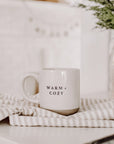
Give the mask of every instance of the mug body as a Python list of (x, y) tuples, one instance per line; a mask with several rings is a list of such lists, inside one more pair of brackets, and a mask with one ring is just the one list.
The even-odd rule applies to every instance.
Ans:
[(80, 70), (78, 69), (57, 69), (51, 68), (53, 69), (43, 69), (40, 73), (39, 91), (40, 99), (40, 107), (53, 111), (54, 111), (61, 114), (67, 115), (72, 114), (78, 111), (80, 103)]

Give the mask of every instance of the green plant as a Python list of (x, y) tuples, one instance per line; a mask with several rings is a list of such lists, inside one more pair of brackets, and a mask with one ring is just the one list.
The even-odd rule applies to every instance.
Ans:
[(79, 7), (85, 8), (85, 9), (94, 11), (94, 15), (98, 18), (97, 24), (97, 28), (98, 27), (109, 29), (114, 29), (114, 0), (88, 0), (94, 3), (96, 3), (96, 4), (95, 6), (91, 6), (84, 4), (79, 4)]

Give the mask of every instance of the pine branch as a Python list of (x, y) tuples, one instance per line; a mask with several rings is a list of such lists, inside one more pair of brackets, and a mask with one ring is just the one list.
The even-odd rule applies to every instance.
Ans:
[(96, 23), (98, 27), (100, 26), (102, 28), (110, 29), (114, 29), (114, 0), (89, 0), (89, 1), (99, 4), (98, 6), (92, 6), (81, 4), (79, 4), (79, 7), (84, 8), (87, 10), (91, 10), (94, 11), (94, 15), (97, 17), (98, 21), (97, 23)]

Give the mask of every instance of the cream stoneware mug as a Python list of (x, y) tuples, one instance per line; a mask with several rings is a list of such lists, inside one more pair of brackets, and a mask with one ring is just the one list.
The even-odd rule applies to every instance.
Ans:
[(23, 87), (24, 97), (29, 101), (36, 103), (40, 103), (40, 107), (42, 108), (56, 112), (60, 114), (67, 115), (73, 114), (79, 110), (80, 102), (80, 70), (78, 69), (74, 69), (70, 68), (66, 69), (62, 68), (51, 68), (47, 69), (44, 69), (42, 70), (38, 73), (30, 73), (25, 76), (23, 80)]

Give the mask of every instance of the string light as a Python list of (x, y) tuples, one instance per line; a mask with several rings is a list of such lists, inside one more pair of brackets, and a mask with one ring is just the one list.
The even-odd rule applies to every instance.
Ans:
[[(59, 23), (55, 23), (51, 21), (51, 20), (50, 18), (50, 22), (45, 21), (42, 19), (38, 20), (38, 17), (33, 13), (32, 8), (29, 7), (27, 3), (27, 1), (23, 0), (22, 0), (23, 4), (24, 7), (29, 14), (30, 15), (28, 19), (29, 22), (34, 25), (34, 31), (37, 33), (39, 33), (43, 35), (47, 35), (51, 37), (58, 37), (62, 36), (66, 37), (69, 36), (72, 31), (75, 31), (73, 30), (79, 26), (79, 25), (77, 21), (78, 20), (74, 20), (75, 16), (75, 14), (73, 14), (73, 16), (69, 18), (67, 23), (63, 23), (61, 20)], [(35, 26), (34, 24), (35, 21)], [(47, 32), (48, 31), (50, 32)]]

